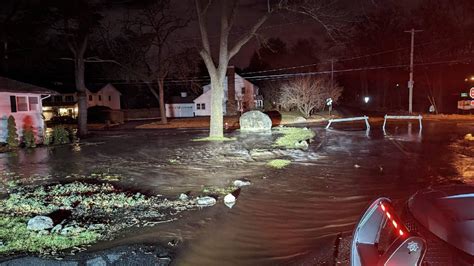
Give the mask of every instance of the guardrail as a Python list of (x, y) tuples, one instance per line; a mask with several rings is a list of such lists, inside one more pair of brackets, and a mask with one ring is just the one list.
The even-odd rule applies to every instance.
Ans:
[(385, 133), (385, 129), (386, 123), (388, 119), (401, 120), (419, 120), (419, 124), (420, 132), (422, 129), (422, 118), (424, 118), (420, 115), (416, 116), (401, 116), (389, 115), (385, 115), (384, 119), (383, 128), (384, 133)]
[(333, 119), (329, 119), (327, 124), (326, 129), (328, 129), (332, 123), (337, 122), (347, 122), (354, 121), (365, 120), (366, 125), (366, 129), (369, 130), (370, 130), (370, 125), (368, 121), (369, 117), (367, 116), (364, 116), (360, 117), (345, 118)]

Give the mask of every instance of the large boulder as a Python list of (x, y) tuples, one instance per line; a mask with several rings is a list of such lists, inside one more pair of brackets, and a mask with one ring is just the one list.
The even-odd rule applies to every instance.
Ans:
[(50, 217), (44, 216), (34, 216), (36, 217), (32, 218), (28, 221), (27, 228), (28, 230), (37, 231), (46, 230), (52, 228), (53, 228), (53, 221)]
[(240, 118), (240, 130), (243, 132), (271, 132), (272, 122), (269, 116), (259, 111), (251, 111), (244, 113)]

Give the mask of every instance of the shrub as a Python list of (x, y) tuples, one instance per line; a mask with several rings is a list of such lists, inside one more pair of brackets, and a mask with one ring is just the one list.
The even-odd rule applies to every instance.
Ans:
[(292, 161), (281, 159), (276, 159), (267, 163), (268, 166), (273, 168), (280, 169), (284, 168), (290, 164), (291, 162)]
[(14, 117), (10, 115), (7, 122), (7, 142), (8, 146), (12, 148), (17, 147), (19, 146), (18, 136), (15, 119)]
[(52, 143), (56, 145), (62, 144), (66, 144), (70, 142), (69, 136), (70, 136), (69, 132), (61, 125), (57, 126), (56, 125), (53, 129), (52, 138)]
[(32, 126), (28, 126), (30, 127), (25, 128), (23, 132), (23, 140), (27, 148), (32, 148), (36, 147), (36, 142), (34, 134), (34, 130), (33, 130)]

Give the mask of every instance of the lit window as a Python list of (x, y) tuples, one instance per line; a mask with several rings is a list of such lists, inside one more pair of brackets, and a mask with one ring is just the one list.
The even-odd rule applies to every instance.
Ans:
[(28, 106), (27, 97), (17, 97), (17, 110), (20, 111), (28, 111)]
[(28, 97), (29, 103), (29, 109), (30, 111), (34, 111), (38, 110), (38, 97)]

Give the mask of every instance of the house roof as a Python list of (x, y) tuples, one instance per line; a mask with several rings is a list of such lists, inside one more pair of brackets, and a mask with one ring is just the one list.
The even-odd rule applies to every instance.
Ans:
[(3, 77), (0, 77), (0, 92), (10, 92), (25, 93), (46, 94), (58, 94), (57, 92), (46, 88), (26, 83), (18, 81)]
[(169, 104), (174, 104), (189, 103), (193, 103), (193, 101), (195, 97), (190, 96), (184, 97), (178, 96), (174, 96), (170, 98), (169, 98), (167, 102)]

